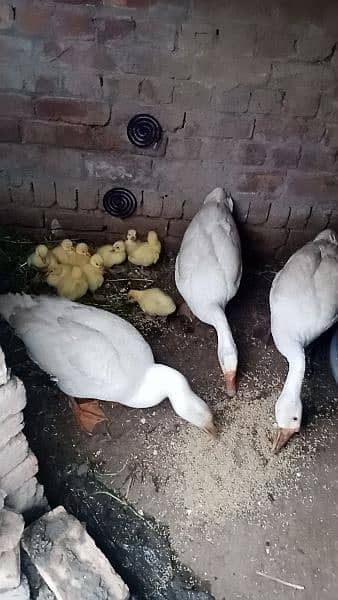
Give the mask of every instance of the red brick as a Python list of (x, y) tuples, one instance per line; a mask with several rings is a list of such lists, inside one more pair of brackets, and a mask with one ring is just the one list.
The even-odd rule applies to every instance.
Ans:
[(282, 94), (280, 90), (264, 89), (257, 89), (252, 92), (249, 107), (249, 111), (253, 113), (264, 114), (276, 114), (281, 111), (282, 99)]
[(325, 130), (325, 125), (321, 122), (314, 121), (300, 117), (296, 118), (292, 118), (281, 116), (280, 117), (258, 116), (256, 121), (254, 137), (260, 138), (263, 137), (267, 140), (275, 142), (282, 142), (294, 140), (298, 141), (304, 139), (310, 142), (319, 142), (323, 137)]
[[(15, 56), (16, 70), (20, 64), (31, 64), (31, 58), (33, 46), (32, 41), (27, 39), (22, 39), (17, 36), (2, 35), (0, 38), (0, 57), (11, 57)], [(12, 64), (11, 67), (13, 69)]]
[(213, 93), (212, 100), (212, 104), (218, 107), (219, 110), (226, 112), (242, 113), (247, 111), (249, 103), (250, 97), (250, 90), (245, 87), (239, 86), (235, 88), (230, 90), (216, 89)]
[(173, 94), (173, 103), (181, 105), (186, 109), (203, 109), (208, 107), (210, 103), (212, 88), (197, 82), (189, 81), (183, 81), (181, 82), (175, 82)]
[(50, 228), (51, 223), (53, 219), (57, 219), (59, 222), (63, 230), (84, 231), (84, 232), (91, 231), (102, 231), (104, 228), (104, 221), (102, 213), (94, 211), (90, 214), (86, 214), (75, 211), (69, 211), (53, 210), (51, 211), (46, 211), (46, 226)]
[(197, 138), (174, 138), (170, 138), (167, 149), (166, 154), (167, 158), (180, 159), (195, 159), (199, 158), (202, 141)]
[(266, 223), (267, 227), (278, 228), (285, 228), (288, 224), (289, 217), (291, 212), (291, 208), (284, 201), (280, 202), (273, 202), (270, 207), (268, 218)]
[(23, 124), (23, 131), (22, 138), (25, 143), (39, 144), (56, 145), (56, 127), (54, 123), (52, 123), (41, 121), (25, 121)]
[(110, 114), (110, 109), (108, 104), (101, 102), (80, 100), (69, 98), (60, 98), (42, 97), (37, 100), (35, 104), (36, 113), (39, 118), (44, 119), (74, 123), (78, 123), (94, 125), (103, 125), (108, 121)]
[(306, 227), (311, 230), (315, 230), (319, 231), (327, 228), (329, 223), (332, 210), (329, 208), (324, 208), (320, 206), (314, 205), (312, 208), (310, 216), (307, 222)]
[(173, 237), (179, 238), (183, 238), (183, 236), (190, 222), (179, 219), (180, 220), (171, 220), (169, 223), (169, 227), (168, 234)]
[(78, 10), (72, 8), (64, 7), (62, 10), (57, 9), (53, 19), (53, 29), (56, 35), (64, 39), (71, 38), (90, 40), (95, 40), (95, 22), (91, 13), (84, 7)]
[(142, 196), (142, 214), (147, 217), (158, 217), (161, 215), (162, 209), (163, 200), (161, 195), (158, 191), (154, 191), (144, 190)]
[(318, 145), (311, 147), (302, 147), (302, 153), (299, 164), (300, 169), (316, 171), (332, 171), (335, 158), (334, 152)]
[(39, 74), (35, 77), (34, 88), (34, 92), (40, 95), (51, 94), (58, 95), (62, 88), (62, 79), (61, 74), (57, 73), (54, 75)]
[(58, 65), (69, 65), (74, 69), (78, 69), (80, 64), (82, 69), (94, 69), (108, 71), (114, 71), (117, 69), (116, 52), (102, 45), (87, 41), (80, 41), (74, 44), (67, 40), (63, 41), (49, 40), (43, 43), (41, 54), (41, 59), (52, 63), (57, 60)]
[(327, 144), (332, 147), (334, 148), (338, 148), (338, 125), (328, 125), (326, 131), (325, 139)]
[(279, 29), (274, 29), (270, 27), (261, 29), (259, 28), (257, 36), (256, 51), (257, 56), (261, 57), (278, 58), (292, 57), (295, 53), (295, 41), (297, 36), (290, 31), (285, 33)]
[(247, 218), (246, 222), (252, 225), (260, 225), (266, 223), (268, 218), (269, 213), (271, 204), (269, 200), (265, 198), (256, 197), (250, 204)]
[(0, 116), (15, 116), (19, 117), (30, 116), (33, 114), (33, 110), (31, 98), (29, 96), (16, 94), (0, 94)]
[(188, 137), (215, 137), (241, 139), (250, 138), (252, 134), (254, 122), (252, 118), (240, 117), (225, 113), (221, 113), (192, 111), (188, 112), (186, 118), (186, 124), (184, 128), (184, 134)]
[(103, 4), (103, 0), (54, 0), (55, 3), (69, 4), (72, 5), (85, 5), (100, 6)]
[(108, 18), (103, 20), (101, 19), (97, 21), (97, 34), (99, 43), (104, 43), (108, 41), (119, 39), (127, 36), (131, 34), (135, 29), (135, 21), (131, 19), (126, 19)]
[(236, 178), (236, 190), (243, 192), (250, 192), (255, 193), (257, 192), (272, 193), (279, 189), (283, 184), (284, 178), (281, 174), (266, 173), (262, 173), (248, 172), (250, 173), (239, 174)]
[(310, 198), (316, 201), (320, 200), (323, 207), (326, 202), (336, 203), (338, 195), (338, 176), (320, 173), (311, 174), (294, 171), (290, 171), (287, 178), (288, 190), (291, 195), (302, 198)]
[(41, 207), (50, 207), (54, 205), (56, 201), (55, 184), (54, 180), (48, 180), (34, 179), (33, 184), (34, 206)]
[(77, 191), (76, 184), (72, 183), (67, 180), (63, 180), (58, 182), (56, 189), (56, 197), (57, 205), (62, 208), (70, 210), (73, 210), (77, 208)]
[(107, 215), (105, 218), (105, 223), (107, 230), (113, 233), (124, 234), (130, 229), (133, 228), (142, 236), (146, 235), (150, 228), (155, 228), (161, 240), (166, 236), (168, 226), (168, 220), (160, 218), (155, 218), (150, 221), (148, 217), (138, 216), (133, 216), (127, 219), (119, 219)]
[(147, 78), (142, 81), (139, 88), (140, 98), (147, 102), (158, 104), (168, 104), (172, 102), (173, 94), (173, 84), (171, 80), (161, 79), (151, 79)]
[(153, 5), (157, 0), (103, 0), (103, 1), (104, 6), (113, 7), (141, 8), (147, 8)]
[(28, 35), (46, 36), (50, 30), (51, 21), (51, 17), (53, 13), (53, 8), (49, 5), (39, 2), (32, 2), (28, 0), (27, 2), (21, 2), (16, 5), (16, 12), (15, 27), (18, 32)]
[(284, 145), (277, 147), (272, 148), (271, 153), (271, 163), (273, 167), (278, 168), (292, 168), (297, 166), (299, 161), (300, 153), (300, 146), (296, 145), (284, 144)]
[(316, 235), (318, 234), (318, 230), (291, 230), (288, 237), (286, 245), (281, 248), (280, 249), (277, 254), (277, 258), (282, 258), (280, 259), (286, 260), (295, 252), (299, 249), (303, 247), (308, 242), (313, 240)]
[[(254, 142), (240, 142), (237, 153), (237, 162), (246, 166), (255, 165), (259, 165), (264, 164), (266, 157), (266, 150), (264, 145), (260, 143)], [(226, 160), (226, 157), (223, 158)]]
[(17, 120), (12, 119), (0, 118), (0, 142), (17, 142), (21, 141), (21, 134), (19, 124)]
[(40, 210), (35, 210), (31, 208), (24, 208), (13, 207), (9, 208), (0, 209), (0, 223), (3, 225), (12, 226), (29, 227), (43, 227), (43, 212)]
[(78, 197), (78, 208), (85, 210), (94, 210), (98, 207), (99, 201), (99, 186), (97, 181), (93, 180), (86, 180), (82, 181), (77, 181), (76, 186)]
[(283, 247), (286, 241), (288, 233), (286, 230), (280, 229), (272, 229), (262, 226), (253, 226), (245, 225), (241, 232), (243, 253), (246, 261), (251, 264), (257, 261), (273, 261), (278, 250)]
[(305, 227), (309, 219), (312, 207), (305, 203), (299, 202), (299, 198), (295, 203), (291, 198), (290, 204), (292, 204), (289, 218), (288, 223), (288, 229), (301, 229)]
[(13, 203), (17, 206), (28, 206), (33, 204), (34, 199), (33, 190), (33, 186), (32, 182), (28, 180), (24, 180), (21, 185), (16, 186), (12, 185), (10, 187), (10, 195)]
[(93, 136), (93, 131), (90, 127), (83, 125), (58, 123), (56, 126), (56, 145), (60, 147), (81, 148), (90, 149), (94, 147)]
[(300, 116), (312, 117), (316, 115), (319, 106), (320, 96), (318, 93), (314, 92), (307, 88), (302, 88), (297, 86), (296, 89), (287, 91), (284, 100), (283, 104), (286, 111), (293, 115)]
[(10, 5), (10, 3), (5, 1), (0, 6), (0, 30), (4, 30), (10, 28), (13, 22), (13, 13), (12, 8)]
[(329, 227), (331, 227), (337, 231), (338, 231), (338, 210), (333, 210), (331, 213), (329, 224)]
[(320, 108), (319, 113), (322, 118), (330, 122), (338, 122), (338, 98), (334, 96), (335, 97), (329, 96), (322, 96), (320, 104)]

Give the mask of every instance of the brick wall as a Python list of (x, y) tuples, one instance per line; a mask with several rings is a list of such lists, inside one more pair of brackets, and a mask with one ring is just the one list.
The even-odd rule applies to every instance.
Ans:
[[(254, 257), (283, 258), (326, 225), (338, 227), (338, 50), (338, 2), (334, 0), (72, 0), (64, 1), (0, 0), (0, 222), (9, 225), (17, 225), (40, 237), (56, 217), (65, 233), (85, 237), (116, 238), (132, 225), (141, 231), (155, 226), (171, 247), (177, 245), (186, 227), (208, 191), (219, 184), (232, 192), (246, 247)], [(146, 111), (158, 118), (165, 132), (158, 149), (139, 150), (129, 143), (125, 128), (132, 115)], [(126, 221), (110, 218), (101, 208), (103, 193), (117, 184), (132, 189), (138, 200), (137, 215)]]

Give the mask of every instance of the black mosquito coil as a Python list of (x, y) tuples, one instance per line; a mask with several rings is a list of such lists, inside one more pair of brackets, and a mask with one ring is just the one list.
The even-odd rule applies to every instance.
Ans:
[(146, 147), (153, 146), (160, 141), (162, 134), (162, 129), (160, 124), (153, 116), (146, 114), (137, 114), (129, 122), (127, 128), (127, 135), (130, 142), (134, 145), (140, 147)]
[(131, 216), (135, 211), (137, 207), (137, 202), (134, 194), (130, 190), (123, 188), (113, 188), (106, 192), (103, 198), (103, 206), (105, 211), (112, 216), (119, 218), (124, 219)]

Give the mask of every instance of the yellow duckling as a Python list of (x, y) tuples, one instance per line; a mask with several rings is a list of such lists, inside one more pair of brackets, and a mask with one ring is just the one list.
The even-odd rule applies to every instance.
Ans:
[(128, 257), (131, 252), (132, 252), (142, 243), (141, 241), (137, 239), (137, 231), (134, 229), (129, 229), (127, 233), (125, 242), (125, 246), (127, 253)]
[(128, 251), (128, 260), (133, 264), (145, 267), (147, 267), (153, 264), (156, 264), (159, 258), (161, 250), (161, 244), (155, 231), (148, 231), (147, 241), (139, 243), (137, 247), (131, 250), (131, 252)]
[(119, 240), (112, 245), (111, 244), (105, 245), (97, 249), (96, 253), (100, 255), (104, 262), (104, 267), (110, 268), (114, 265), (122, 264), (126, 259), (127, 255), (125, 242), (123, 240)]
[(72, 260), (75, 254), (75, 249), (72, 241), (68, 239), (64, 239), (59, 246), (52, 249), (53, 254), (55, 255), (59, 263), (66, 264), (71, 264), (71, 260)]
[(72, 268), (70, 265), (64, 265), (57, 263), (48, 267), (48, 273), (46, 281), (52, 287), (57, 288), (60, 281), (65, 275), (70, 275)]
[(38, 269), (46, 269), (50, 265), (57, 263), (56, 257), (49, 251), (47, 245), (41, 244), (36, 247), (34, 252), (29, 256), (27, 260), (27, 264), (34, 267)]
[(72, 266), (70, 272), (63, 275), (59, 281), (57, 285), (57, 291), (59, 296), (65, 297), (71, 300), (76, 300), (84, 296), (88, 289), (88, 283), (83, 273), (82, 269), (78, 266)]
[(103, 273), (104, 263), (103, 258), (98, 254), (94, 254), (90, 259), (89, 263), (84, 266), (83, 269), (84, 274), (88, 282), (88, 287), (93, 294), (97, 289), (101, 287), (104, 281)]
[(82, 267), (87, 264), (89, 263), (91, 255), (89, 251), (89, 246), (85, 243), (82, 242), (77, 244), (75, 248), (75, 252), (70, 254), (69, 259), (69, 264)]
[(128, 293), (128, 301), (138, 303), (143, 312), (152, 316), (167, 316), (171, 314), (176, 310), (176, 306), (171, 297), (158, 288), (151, 288), (144, 290), (130, 290)]

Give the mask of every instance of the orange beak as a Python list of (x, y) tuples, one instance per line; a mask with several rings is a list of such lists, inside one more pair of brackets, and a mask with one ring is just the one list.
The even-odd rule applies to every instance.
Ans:
[(236, 394), (236, 371), (227, 371), (229, 372), (224, 372), (224, 377), (226, 388), (227, 393), (229, 397), (234, 397)]
[(299, 432), (299, 428), (295, 429), (283, 428), (277, 428), (272, 447), (272, 452), (277, 455), (280, 451), (288, 442), (294, 434)]

